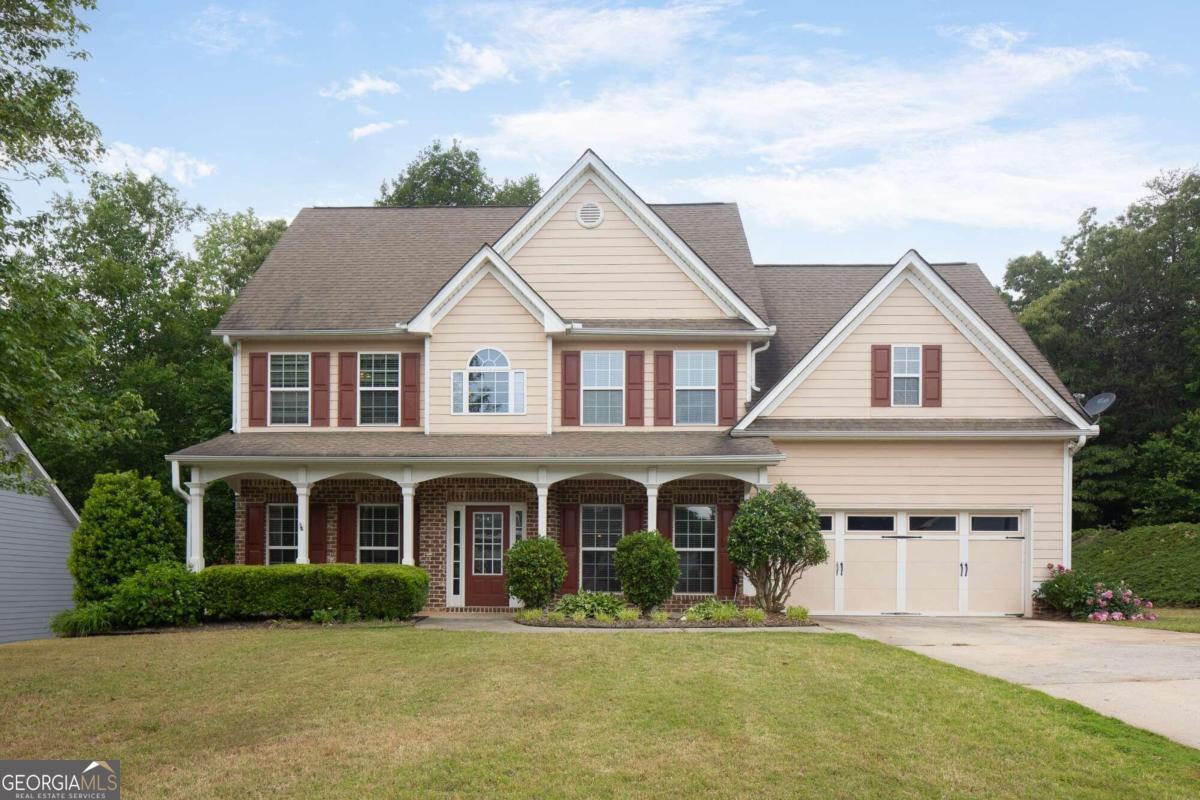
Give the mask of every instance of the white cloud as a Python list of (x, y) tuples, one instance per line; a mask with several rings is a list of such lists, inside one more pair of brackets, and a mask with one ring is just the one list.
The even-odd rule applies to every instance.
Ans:
[(613, 62), (626, 67), (662, 65), (678, 58), (694, 38), (714, 32), (718, 26), (717, 14), (728, 5), (724, 1), (659, 7), (565, 7), (534, 3), (515, 5), (476, 5), (454, 18), (457, 23), (465, 18), (489, 29), (488, 42), (480, 45), (454, 33), (447, 37), (445, 62), (432, 68), (433, 88), (466, 91), (490, 82), (517, 79), (521, 74), (532, 73), (542, 80), (575, 65)]
[(974, 26), (943, 26), (938, 28), (938, 32), (945, 37), (960, 40), (974, 48), (984, 50), (1001, 48), (1007, 49), (1025, 40), (1030, 35), (1026, 32), (1014, 30), (1004, 25), (996, 23), (988, 23)]
[(844, 32), (842, 27), (822, 25), (806, 22), (800, 22), (792, 25), (793, 29), (812, 34), (822, 36), (841, 36)]
[(378, 134), (398, 126), (406, 124), (405, 120), (398, 120), (393, 122), (376, 122), (370, 123), (354, 128), (349, 132), (349, 136), (352, 140), (356, 141), (360, 139)]
[(195, 179), (209, 176), (216, 172), (215, 165), (188, 154), (171, 148), (157, 147), (142, 149), (127, 143), (118, 141), (107, 145), (105, 152), (96, 166), (101, 172), (116, 173), (128, 169), (144, 179), (152, 175), (169, 177), (182, 185), (190, 185)]
[(268, 15), (260, 12), (232, 9), (210, 4), (191, 22), (186, 36), (192, 43), (213, 54), (224, 55), (238, 51), (261, 52), (268, 50), (291, 32)]
[(319, 90), (319, 95), (323, 97), (330, 97), (338, 100), (357, 99), (373, 94), (380, 94), (391, 95), (399, 92), (401, 87), (397, 83), (364, 71), (352, 78), (343, 86), (339, 82), (335, 82)]

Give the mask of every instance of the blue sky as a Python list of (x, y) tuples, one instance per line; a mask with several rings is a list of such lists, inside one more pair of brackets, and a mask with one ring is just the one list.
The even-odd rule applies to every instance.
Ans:
[[(370, 204), (384, 178), (394, 175), (432, 138), (459, 138), (480, 150), (489, 171), (498, 179), (536, 171), (547, 185), (590, 145), (648, 201), (739, 201), (756, 262), (893, 261), (911, 246), (933, 260), (977, 260), (997, 281), (1008, 258), (1040, 248), (1053, 251), (1083, 209), (1094, 204), (1107, 218), (1144, 193), (1142, 184), (1161, 170), (1197, 165), (1200, 82), (1194, 35), (1200, 24), (1198, 3), (881, 3), (877, 5), (755, 2), (556, 4), (531, 2), (439, 4), (340, 2), (169, 3), (100, 0), (83, 43), (92, 58), (80, 66), (81, 107), (102, 129), (109, 151), (101, 167), (158, 173), (203, 206), (291, 218), (302, 205)], [(31, 211), (62, 185), (21, 188), (22, 207)]]

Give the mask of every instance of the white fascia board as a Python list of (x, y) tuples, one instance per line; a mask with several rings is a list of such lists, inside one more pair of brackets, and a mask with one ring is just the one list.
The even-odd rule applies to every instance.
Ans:
[(547, 191), (495, 244), (495, 249), (506, 257), (511, 257), (562, 207), (587, 180), (591, 180), (648, 236), (726, 313), (737, 314), (759, 328), (767, 328), (767, 323), (752, 310), (642, 199), (589, 148)]
[[(1065, 430), (1034, 431), (1026, 430), (964, 431), (746, 431), (737, 431), (730, 433), (734, 438), (761, 437), (782, 440), (881, 440), (972, 439), (1030, 439), (1077, 440), (1081, 434), (1079, 429)], [(1085, 437), (1097, 436), (1100, 432), (1098, 426), (1091, 426), (1082, 432)]]
[(303, 463), (347, 462), (362, 463), (412, 464), (423, 463), (460, 463), (483, 464), (489, 463), (572, 464), (578, 465), (631, 463), (638, 464), (679, 464), (702, 463), (741, 464), (774, 464), (783, 461), (786, 456), (779, 454), (732, 456), (724, 455), (702, 456), (629, 456), (463, 456), (457, 455), (412, 457), (338, 456), (185, 456), (171, 454), (165, 457), (168, 462), (178, 462), (183, 464), (224, 462), (239, 463), (251, 462), (260, 463), (298, 462)]
[(4, 417), (0, 415), (0, 429), (7, 429), (8, 433), (6, 438), (13, 449), (23, 454), (26, 458), (31, 471), (38, 480), (48, 483), (51, 498), (60, 509), (74, 525), (79, 525), (79, 515), (44, 468), (13, 426)]
[(438, 292), (407, 324), (408, 332), (429, 335), (440, 320), (487, 275), (492, 275), (541, 323), (547, 333), (560, 333), (566, 330), (566, 323), (550, 305), (490, 246), (484, 245)]
[(586, 338), (645, 338), (649, 337), (678, 338), (735, 339), (759, 340), (776, 335), (775, 325), (763, 329), (741, 330), (706, 330), (681, 328), (677, 329), (647, 329), (590, 327), (576, 323), (570, 323), (565, 335)]
[(227, 337), (231, 340), (250, 338), (296, 338), (314, 336), (395, 336), (406, 332), (407, 326), (403, 323), (386, 328), (344, 329), (298, 329), (294, 330), (280, 329), (213, 329), (210, 333), (215, 336), (222, 337)]
[(1093, 426), (1072, 408), (943, 280), (915, 250), (909, 250), (838, 322), (733, 429), (742, 432), (756, 419), (775, 410), (814, 369), (906, 279), (914, 276), (913, 285), (1026, 396), (1044, 413), (1054, 412), (1084, 432)]

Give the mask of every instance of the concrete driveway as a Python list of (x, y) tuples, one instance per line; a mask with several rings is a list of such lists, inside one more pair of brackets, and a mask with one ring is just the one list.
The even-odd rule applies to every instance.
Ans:
[(1110, 625), (1006, 618), (820, 617), (822, 626), (890, 644), (1080, 703), (1099, 712), (1200, 749), (1200, 635)]

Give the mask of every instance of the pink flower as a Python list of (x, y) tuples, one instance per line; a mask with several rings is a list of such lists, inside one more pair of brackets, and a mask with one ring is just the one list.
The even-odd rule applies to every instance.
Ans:
[(1101, 608), (1106, 608), (1107, 606), (1107, 601), (1103, 599), (1100, 599), (1098, 603)]
[(1150, 609), (1154, 607), (1152, 602), (1148, 600), (1144, 602), (1144, 607), (1148, 609)]
[(1057, 569), (1060, 571), (1066, 571), (1066, 569), (1064, 565), (1060, 563), (1060, 564), (1057, 565)]
[(1120, 621), (1125, 619), (1124, 615), (1118, 611), (1111, 614), (1111, 619), (1114, 621)]
[(1146, 619), (1150, 620), (1148, 621), (1153, 621), (1157, 620), (1158, 616), (1157, 614), (1152, 613), (1148, 615), (1147, 615)]
[(1114, 594), (1111, 590), (1107, 590), (1102, 593), (1102, 597), (1106, 599), (1113, 599)]
[(1092, 615), (1095, 620), (1099, 622), (1103, 622), (1108, 621), (1110, 615), (1106, 612), (1098, 611)]
[(1134, 598), (1133, 602), (1135, 606), (1141, 607), (1143, 603), (1143, 601), (1139, 598)]

